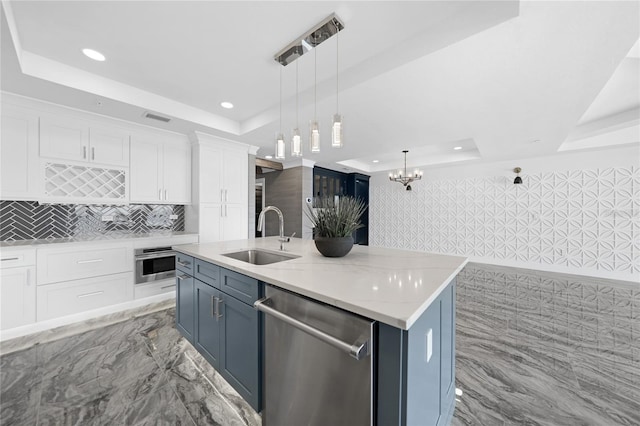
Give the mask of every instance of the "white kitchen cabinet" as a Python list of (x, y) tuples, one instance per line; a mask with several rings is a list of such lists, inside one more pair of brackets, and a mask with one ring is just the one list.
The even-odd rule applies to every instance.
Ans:
[(130, 180), (131, 184), (130, 193), (130, 203), (177, 204), (189, 204), (191, 200), (191, 161), (190, 146), (186, 143), (156, 141), (147, 136), (133, 136), (130, 152)]
[(247, 220), (248, 209), (246, 205), (236, 204), (223, 204), (215, 203), (213, 204), (201, 204), (199, 221), (200, 226), (199, 239), (200, 242), (211, 242), (228, 240), (245, 239), (248, 237)]
[(36, 291), (35, 250), (3, 250), (0, 259), (0, 329), (4, 330), (34, 323), (36, 319)]
[(248, 238), (248, 152), (246, 148), (220, 140), (214, 139), (210, 136), (196, 133), (202, 143), (194, 145), (193, 165), (194, 164), (193, 174), (194, 190), (193, 201), (198, 205), (194, 207), (194, 217), (197, 217), (198, 229), (201, 242), (210, 242)]
[(50, 158), (128, 167), (129, 163), (129, 137), (128, 133), (116, 127), (101, 126), (78, 118), (43, 114), (40, 118), (40, 156)]
[(133, 272), (122, 273), (44, 285), (37, 286), (37, 320), (41, 321), (125, 302), (133, 299)]
[(133, 250), (131, 244), (119, 243), (103, 244), (97, 246), (76, 246), (61, 248), (53, 248), (39, 249), (37, 255), (38, 285), (78, 279), (124, 272), (133, 270)]
[(197, 160), (200, 164), (199, 189), (199, 201), (205, 203), (248, 203), (247, 187), (248, 183), (248, 155), (246, 151), (235, 149), (228, 149), (206, 146), (200, 146), (199, 151), (199, 156)]
[(31, 110), (3, 103), (0, 127), (1, 131), (0, 140), (0, 199), (7, 200), (37, 200), (39, 195), (38, 184), (38, 115)]

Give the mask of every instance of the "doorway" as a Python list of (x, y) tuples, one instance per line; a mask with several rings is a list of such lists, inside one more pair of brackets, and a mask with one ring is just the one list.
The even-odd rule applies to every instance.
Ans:
[[(257, 178), (255, 181), (255, 223), (257, 229), (258, 220), (260, 213), (265, 207), (265, 178)], [(256, 229), (256, 237), (263, 237), (263, 232)]]

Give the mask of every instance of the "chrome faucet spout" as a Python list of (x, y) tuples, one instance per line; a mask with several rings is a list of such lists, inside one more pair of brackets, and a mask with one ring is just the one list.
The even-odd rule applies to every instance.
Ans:
[(289, 242), (290, 238), (284, 236), (284, 222), (283, 215), (280, 209), (274, 206), (267, 206), (261, 211), (258, 219), (258, 223), (257, 230), (262, 231), (264, 227), (264, 220), (265, 214), (269, 211), (273, 211), (277, 213), (279, 221), (279, 232), (280, 250), (284, 251), (283, 243)]

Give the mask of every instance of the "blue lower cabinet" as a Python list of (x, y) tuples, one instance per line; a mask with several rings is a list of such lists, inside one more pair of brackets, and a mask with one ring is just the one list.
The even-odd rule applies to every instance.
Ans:
[(194, 342), (194, 284), (194, 278), (179, 271), (178, 270), (176, 278), (176, 327), (187, 340), (192, 343)]
[(195, 339), (194, 346), (216, 370), (219, 369), (220, 340), (221, 320), (224, 321), (224, 315), (220, 313), (222, 312), (221, 303), (222, 298), (220, 291), (202, 282), (196, 280), (195, 285)]
[(261, 374), (260, 350), (259, 345), (261, 341), (260, 313), (254, 308), (230, 296), (222, 294), (224, 298), (223, 319), (221, 324), (220, 343), (220, 366), (219, 370), (222, 375), (255, 410), (259, 412), (261, 408), (260, 382)]
[[(177, 272), (176, 326), (181, 333), (198, 351), (236, 390), (257, 412), (261, 411), (262, 360), (262, 330), (261, 315), (251, 304), (264, 293), (264, 283), (243, 275), (200, 260), (182, 256), (180, 268)], [(196, 277), (191, 276), (184, 265), (192, 266), (191, 270)]]
[(424, 425), (442, 426), (450, 424), (455, 406), (455, 297), (456, 285), (454, 279), (420, 317), (414, 323), (409, 330), (402, 330), (382, 323), (378, 323), (377, 338), (377, 368), (374, 374), (377, 382), (376, 409), (377, 425), (397, 425), (401, 426)]

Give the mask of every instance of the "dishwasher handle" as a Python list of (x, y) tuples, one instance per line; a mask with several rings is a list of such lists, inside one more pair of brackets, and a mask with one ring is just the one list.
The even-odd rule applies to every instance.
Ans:
[(369, 353), (369, 340), (357, 341), (352, 344), (339, 339), (277, 310), (270, 306), (271, 299), (267, 297), (254, 301), (254, 307), (259, 310), (280, 320), (316, 338), (347, 353), (356, 360), (360, 360), (366, 357)]

